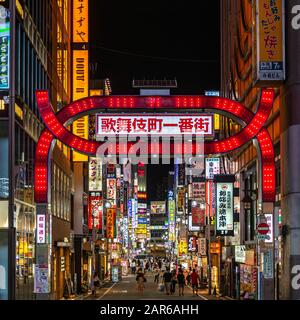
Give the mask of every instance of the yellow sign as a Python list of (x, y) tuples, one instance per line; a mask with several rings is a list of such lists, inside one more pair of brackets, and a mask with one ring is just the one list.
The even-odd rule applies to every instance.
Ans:
[(73, 0), (73, 42), (78, 43), (86, 43), (89, 41), (88, 38), (88, 1), (90, 0)]
[(180, 240), (179, 249), (179, 255), (183, 255), (188, 253), (187, 248), (187, 241), (185, 240)]
[[(87, 97), (89, 92), (88, 91), (88, 50), (73, 50), (73, 101), (83, 98)], [(73, 133), (81, 138), (88, 139), (88, 115), (77, 120), (73, 124)], [(88, 161), (88, 156), (81, 154), (77, 152), (73, 152), (73, 161), (79, 162), (82, 161)]]
[(284, 19), (283, 10), (284, 0), (278, 0), (270, 1), (264, 0), (257, 0), (256, 3), (258, 13), (257, 14), (257, 80), (264, 81), (269, 81), (273, 82), (285, 80), (284, 45), (283, 41), (284, 29)]

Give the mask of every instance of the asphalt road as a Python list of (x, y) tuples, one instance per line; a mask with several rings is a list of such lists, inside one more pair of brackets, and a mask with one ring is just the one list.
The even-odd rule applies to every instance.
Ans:
[(207, 296), (205, 291), (199, 291), (198, 296), (194, 296), (190, 287), (186, 286), (184, 290), (184, 296), (179, 297), (178, 290), (178, 284), (176, 287), (176, 291), (174, 295), (167, 295), (163, 292), (158, 291), (158, 285), (154, 281), (154, 275), (149, 271), (146, 275), (147, 281), (145, 284), (145, 288), (143, 296), (137, 292), (136, 277), (135, 275), (129, 275), (124, 277), (120, 282), (116, 283), (106, 283), (102, 288), (98, 289), (96, 295), (89, 295), (84, 298), (86, 300), (190, 300), (213, 300), (218, 299), (215, 297)]

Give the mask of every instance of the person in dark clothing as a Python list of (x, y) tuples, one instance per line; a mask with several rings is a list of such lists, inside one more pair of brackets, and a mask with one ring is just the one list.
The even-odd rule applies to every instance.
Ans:
[(176, 270), (173, 270), (171, 274), (172, 274), (171, 282), (170, 291), (171, 295), (175, 293), (176, 286), (177, 282), (177, 279)]
[(180, 267), (179, 272), (177, 276), (178, 285), (179, 289), (179, 296), (184, 296), (184, 290), (185, 282), (185, 278), (183, 272), (183, 271)]
[(168, 268), (166, 268), (168, 269), (164, 272), (163, 277), (164, 282), (166, 291), (166, 294), (169, 295), (170, 293), (170, 285), (172, 277), (172, 275)]

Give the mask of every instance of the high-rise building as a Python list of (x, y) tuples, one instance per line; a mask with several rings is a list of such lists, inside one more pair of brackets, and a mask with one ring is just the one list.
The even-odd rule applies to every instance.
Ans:
[[(231, 164), (230, 173), (237, 174), (240, 193), (240, 205), (238, 209), (240, 228), (238, 250), (242, 246), (246, 253), (253, 251), (256, 258), (247, 264), (238, 262), (241, 271), (254, 275), (255, 283), (253, 287), (258, 299), (283, 299), (299, 297), (299, 292), (292, 287), (293, 267), (299, 263), (299, 209), (298, 201), (299, 195), (299, 169), (297, 151), (295, 147), (299, 138), (298, 130), (299, 124), (297, 105), (299, 98), (299, 70), (296, 56), (299, 52), (299, 32), (295, 26), (293, 17), (297, 10), (292, 10), (297, 1), (246, 1), (226, 0), (221, 2), (221, 95), (235, 100), (243, 104), (252, 112), (256, 111), (262, 87), (274, 88), (275, 94), (274, 106), (266, 125), (274, 146), (275, 156), (276, 199), (268, 208), (260, 202), (261, 174), (259, 151), (251, 142), (229, 156)], [(269, 224), (273, 231), (271, 244), (257, 240), (257, 226), (259, 217), (266, 213), (270, 218)], [(231, 122), (223, 122), (223, 133), (231, 135), (240, 130), (240, 126)]]
[[(37, 258), (36, 217), (36, 206), (34, 200), (34, 165), (36, 145), (44, 126), (37, 108), (35, 92), (38, 88), (48, 90), (51, 103), (55, 113), (71, 101), (71, 56), (70, 52), (71, 36), (71, 0), (54, 0), (50, 1), (28, 0), (8, 0), (0, 3), (1, 17), (0, 21), (1, 35), (1, 60), (6, 63), (1, 68), (0, 100), (1, 104), (0, 116), (1, 126), (0, 152), (1, 156), (0, 183), (0, 204), (1, 208), (0, 221), (0, 247), (1, 257), (0, 268), (4, 282), (0, 289), (0, 299), (35, 299), (38, 288), (34, 286), (35, 262)], [(71, 202), (72, 198), (72, 169), (70, 159), (70, 150), (58, 142), (53, 148), (50, 165), (51, 169), (51, 227), (50, 232), (52, 257), (49, 261), (51, 268), (47, 285), (52, 298), (62, 298), (65, 275), (72, 272), (71, 224), (72, 216)]]

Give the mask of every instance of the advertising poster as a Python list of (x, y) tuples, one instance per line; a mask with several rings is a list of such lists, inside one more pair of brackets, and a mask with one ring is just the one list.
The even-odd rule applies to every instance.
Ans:
[(48, 268), (38, 266), (36, 264), (35, 271), (34, 291), (36, 293), (49, 293), (50, 291), (50, 286), (48, 274)]

